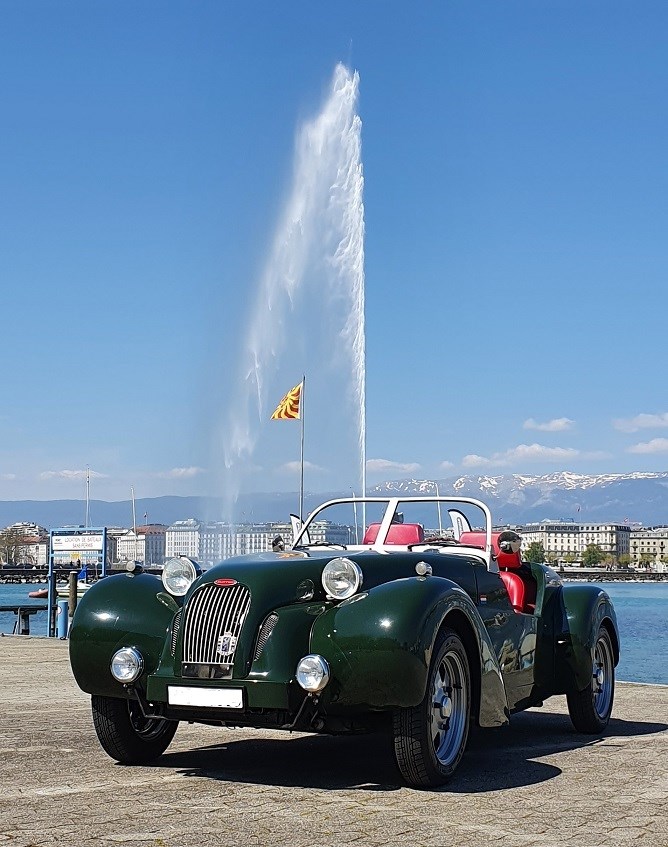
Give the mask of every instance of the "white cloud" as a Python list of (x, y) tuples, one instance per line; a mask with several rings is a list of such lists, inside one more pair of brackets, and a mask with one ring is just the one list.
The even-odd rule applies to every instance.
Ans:
[(88, 469), (89, 470), (72, 470), (50, 471), (44, 471), (39, 474), (39, 478), (43, 480), (58, 479), (70, 481), (86, 479), (87, 476), (92, 479), (98, 479), (107, 478), (107, 475)]
[(496, 464), (495, 460), (474, 454), (469, 454), (464, 456), (461, 463), (463, 467), (475, 468), (476, 467), (483, 467)]
[(576, 425), (574, 421), (566, 417), (562, 417), (545, 422), (538, 422), (532, 418), (527, 419), (523, 425), (524, 429), (541, 431), (546, 432), (562, 432), (572, 429)]
[[(301, 473), (301, 461), (292, 461), (284, 464), (277, 470), (290, 473)], [(304, 461), (304, 469), (309, 471), (318, 472), (325, 472), (325, 469), (317, 465), (307, 461)]]
[(0, 479), (7, 480), (9, 481), (14, 480), (17, 478), (16, 474), (12, 473), (5, 473), (0, 475)]
[(624, 432), (632, 433), (641, 429), (654, 428), (663, 428), (668, 427), (668, 412), (659, 414), (650, 414), (642, 413), (630, 419), (619, 419), (613, 420), (613, 424), (614, 428)]
[(383, 459), (369, 459), (366, 463), (366, 470), (372, 473), (398, 472), (405, 473), (412, 473), (420, 469), (419, 463), (404, 463)]
[(197, 476), (206, 472), (204, 469), (196, 466), (192, 466), (190, 467), (179, 467), (166, 471), (157, 473), (156, 476), (163, 479), (188, 479)]
[(552, 462), (561, 463), (581, 459), (598, 459), (609, 458), (609, 454), (602, 451), (583, 452), (574, 448), (550, 447), (535, 443), (530, 445), (522, 444), (502, 452), (496, 453), (489, 457), (472, 454), (464, 456), (461, 463), (463, 467), (471, 468), (496, 466), (503, 467), (524, 462)]
[(442, 461), (439, 466), (439, 470), (448, 471), (454, 468), (454, 463), (446, 460), (447, 461)]
[(668, 438), (656, 438), (646, 442), (642, 442), (628, 448), (627, 452), (638, 454), (645, 454), (668, 453)]
[(530, 445), (522, 444), (507, 451), (504, 456), (508, 462), (525, 461), (556, 461), (558, 462), (575, 458), (581, 455), (580, 451), (574, 448), (552, 447), (548, 447), (535, 443)]

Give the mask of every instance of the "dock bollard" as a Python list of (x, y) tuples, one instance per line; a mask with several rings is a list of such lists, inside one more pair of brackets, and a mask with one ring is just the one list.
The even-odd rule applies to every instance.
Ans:
[(61, 639), (66, 639), (68, 635), (68, 625), (69, 621), (68, 616), (68, 600), (59, 600), (57, 604), (57, 637)]

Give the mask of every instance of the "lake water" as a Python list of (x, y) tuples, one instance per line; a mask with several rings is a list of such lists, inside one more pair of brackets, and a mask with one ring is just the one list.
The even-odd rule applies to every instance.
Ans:
[[(668, 581), (658, 583), (638, 583), (616, 582), (600, 584), (613, 600), (618, 619), (622, 649), (620, 663), (617, 669), (617, 678), (625, 681), (668, 684)], [(0, 605), (15, 605), (26, 601), (35, 605), (44, 604), (45, 600), (28, 600), (27, 592), (43, 586), (33, 585), (0, 585)], [(40, 612), (31, 617), (31, 635), (45, 636), (47, 629), (47, 612)], [(15, 620), (13, 613), (0, 613), (0, 633), (11, 633)]]

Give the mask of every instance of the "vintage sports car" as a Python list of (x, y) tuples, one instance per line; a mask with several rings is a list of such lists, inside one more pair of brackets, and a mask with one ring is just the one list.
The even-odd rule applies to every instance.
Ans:
[(586, 733), (602, 733), (610, 718), (620, 646), (615, 612), (607, 593), (592, 584), (564, 584), (552, 568), (520, 561), (520, 536), (512, 531), (494, 531), (488, 507), (477, 499), (445, 497), (332, 499), (315, 510), (303, 524), (293, 517), (293, 544), (281, 549), (228, 559), (203, 573), (190, 558), (169, 559), (160, 578), (136, 569), (106, 578), (92, 586), (76, 607), (70, 635), (70, 659), (77, 684), (92, 696), (93, 721), (101, 745), (112, 758), (123, 763), (143, 763), (160, 756), (170, 744), (180, 720), (233, 727), (257, 727), (335, 734), (383, 729), (393, 740), (397, 765), (406, 782), (417, 787), (439, 786), (451, 777), (465, 751), (471, 723), (487, 728), (506, 724), (512, 713), (540, 704), (551, 695), (565, 694), (574, 729)]

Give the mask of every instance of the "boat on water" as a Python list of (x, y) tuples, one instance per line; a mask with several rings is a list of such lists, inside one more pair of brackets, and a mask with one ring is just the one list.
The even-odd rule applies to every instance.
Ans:
[[(69, 583), (60, 583), (56, 585), (56, 593), (58, 598), (65, 599), (69, 597)], [(92, 584), (82, 580), (77, 580), (77, 595), (79, 598), (83, 596), (90, 586)]]
[[(49, 591), (48, 587), (44, 587), (28, 592), (28, 597), (31, 599), (48, 599)], [(67, 599), (69, 596), (69, 583), (59, 583), (56, 587), (56, 595), (58, 599)], [(83, 581), (77, 581), (77, 596), (81, 598), (90, 586), (90, 584)]]

